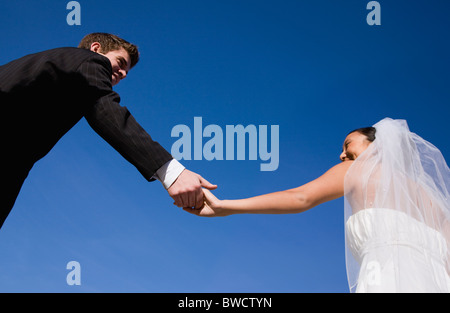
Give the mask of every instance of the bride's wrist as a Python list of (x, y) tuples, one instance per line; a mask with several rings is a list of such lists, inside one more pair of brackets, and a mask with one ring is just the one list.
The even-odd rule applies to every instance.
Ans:
[(218, 200), (215, 204), (216, 208), (218, 208), (220, 210), (226, 210), (226, 204), (227, 200)]
[(219, 208), (222, 212), (228, 215), (237, 213), (233, 210), (232, 202), (233, 204), (233, 200), (220, 200), (220, 202), (218, 205)]

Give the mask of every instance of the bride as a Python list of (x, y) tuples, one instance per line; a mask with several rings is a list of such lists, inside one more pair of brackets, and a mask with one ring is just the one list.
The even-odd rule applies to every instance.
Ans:
[(219, 200), (208, 190), (204, 190), (205, 204), (201, 209), (184, 208), (187, 212), (200, 216), (210, 217), (246, 213), (272, 214), (293, 213), (301, 213), (322, 203), (344, 196), (346, 249), (346, 263), (350, 292), (450, 292), (450, 171), (440, 151), (434, 146), (409, 130), (406, 121), (387, 118), (370, 127), (358, 129), (349, 133), (344, 142), (341, 157), (342, 163), (334, 166), (317, 179), (297, 188), (239, 200)]

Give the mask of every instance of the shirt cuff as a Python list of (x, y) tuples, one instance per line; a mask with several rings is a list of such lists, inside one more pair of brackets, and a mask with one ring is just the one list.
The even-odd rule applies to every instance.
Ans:
[(172, 185), (181, 173), (185, 168), (184, 166), (175, 159), (172, 159), (158, 169), (153, 177), (159, 180), (163, 185), (166, 190)]

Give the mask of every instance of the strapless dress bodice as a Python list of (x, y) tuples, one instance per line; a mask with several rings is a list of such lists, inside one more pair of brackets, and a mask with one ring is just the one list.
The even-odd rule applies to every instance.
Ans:
[(349, 218), (346, 224), (346, 245), (359, 265), (359, 271), (355, 273), (353, 268), (349, 269), (352, 274), (356, 274), (357, 281), (356, 292), (450, 292), (450, 278), (446, 269), (447, 246), (446, 241), (442, 234), (434, 229), (402, 212), (394, 210), (381, 208), (369, 208), (360, 211)]

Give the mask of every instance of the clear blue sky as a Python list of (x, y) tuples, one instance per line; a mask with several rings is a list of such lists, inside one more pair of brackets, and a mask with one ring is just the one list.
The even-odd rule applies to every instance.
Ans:
[[(355, 128), (372, 125), (385, 117), (406, 119), (411, 129), (440, 148), (446, 158), (450, 157), (449, 132), (448, 128), (450, 89), (449, 1), (381, 1), (381, 26), (369, 26), (366, 22), (368, 1), (356, 0), (336, 1), (213, 0), (81, 1), (81, 26), (69, 26), (66, 22), (68, 0), (23, 1), (1, 1), (0, 8), (1, 50), (0, 65), (27, 54), (61, 46), (75, 46), (85, 34), (98, 31), (114, 33), (139, 45), (142, 60), (117, 87), (123, 102), (146, 130), (169, 151), (177, 139), (170, 136), (175, 125), (185, 124), (193, 130), (195, 117), (202, 117), (204, 126), (215, 124), (225, 130), (226, 125), (279, 125), (279, 166), (276, 171), (260, 172), (261, 160), (180, 160), (184, 165), (219, 186), (215, 194), (224, 199), (241, 198), (295, 187), (314, 179), (337, 162), (345, 135)], [(83, 119), (33, 168), (9, 217), (0, 232), (0, 292), (348, 292), (344, 256), (343, 198), (298, 215), (240, 215), (214, 219), (198, 218), (177, 208), (159, 182), (147, 183), (137, 171), (95, 133)], [(68, 261), (78, 261), (81, 266), (81, 286), (69, 286), (66, 282)]]

